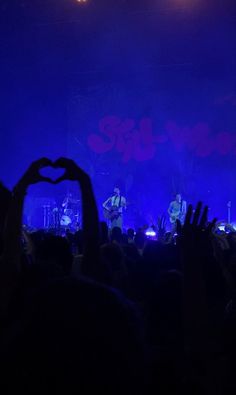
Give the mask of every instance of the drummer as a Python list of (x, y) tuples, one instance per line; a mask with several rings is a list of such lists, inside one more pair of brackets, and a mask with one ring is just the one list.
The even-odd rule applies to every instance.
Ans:
[(67, 210), (71, 210), (73, 209), (72, 204), (73, 206), (74, 201), (72, 193), (71, 194), (70, 190), (66, 196), (63, 201), (62, 206), (64, 210), (64, 212), (65, 214)]

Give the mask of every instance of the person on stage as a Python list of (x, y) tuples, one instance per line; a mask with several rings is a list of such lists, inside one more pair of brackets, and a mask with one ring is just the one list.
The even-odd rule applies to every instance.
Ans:
[(60, 222), (62, 226), (75, 226), (78, 221), (79, 216), (78, 213), (78, 204), (79, 200), (75, 199), (75, 198), (70, 190), (65, 197), (62, 203), (62, 206), (63, 214)]
[(70, 210), (72, 209), (73, 197), (72, 193), (70, 192), (68, 192), (68, 193), (64, 199), (62, 203), (62, 206), (64, 210), (64, 213), (66, 210)]
[(111, 230), (115, 227), (119, 227), (122, 231), (123, 227), (123, 213), (126, 208), (126, 198), (123, 196), (121, 196), (120, 188), (116, 186), (114, 189), (114, 192), (112, 196), (111, 196), (103, 203), (104, 213), (105, 218), (108, 219), (109, 223), (109, 227)]
[(171, 202), (169, 206), (168, 211), (170, 222), (172, 226), (172, 230), (175, 230), (176, 228), (176, 222), (177, 218), (183, 225), (184, 222), (187, 209), (187, 204), (185, 200), (183, 200), (181, 194), (180, 195), (179, 193), (175, 195), (175, 200), (171, 201)]

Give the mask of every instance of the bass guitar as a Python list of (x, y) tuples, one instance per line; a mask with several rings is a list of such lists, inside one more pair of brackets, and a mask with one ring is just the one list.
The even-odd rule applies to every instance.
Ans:
[(180, 212), (173, 214), (170, 215), (169, 220), (171, 224), (175, 223), (177, 221), (175, 220), (179, 220), (182, 224), (183, 223), (185, 218), (185, 214)]

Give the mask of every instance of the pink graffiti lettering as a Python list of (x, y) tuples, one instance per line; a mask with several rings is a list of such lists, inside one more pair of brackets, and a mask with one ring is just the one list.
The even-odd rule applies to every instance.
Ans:
[(206, 157), (214, 153), (221, 155), (225, 155), (231, 153), (236, 154), (236, 135), (225, 131), (215, 135), (212, 131), (207, 123), (199, 123), (192, 127), (186, 126), (180, 127), (173, 121), (168, 121), (165, 126), (165, 133), (159, 134), (154, 134), (152, 120), (149, 118), (142, 118), (137, 126), (133, 119), (128, 119), (122, 120), (118, 117), (114, 116), (107, 116), (99, 121), (99, 134), (92, 133), (88, 137), (88, 145), (90, 149), (99, 154), (106, 153), (113, 150), (120, 154), (123, 162), (127, 162), (131, 160), (140, 161), (144, 161), (149, 160), (155, 157), (157, 145), (168, 141), (173, 144), (177, 151), (187, 150), (196, 156), (201, 157)]
[(199, 123), (192, 128), (188, 127), (178, 127), (175, 122), (168, 122), (166, 125), (166, 131), (169, 139), (172, 143), (177, 151), (181, 151), (186, 149), (195, 154), (195, 156), (202, 157), (206, 157), (210, 155), (215, 152), (221, 155), (225, 155), (231, 152), (235, 152), (236, 146), (236, 136), (227, 132), (222, 132), (214, 135), (209, 127), (206, 123)]
[(139, 161), (143, 161), (151, 159), (155, 156), (156, 148), (156, 144), (165, 141), (166, 137), (163, 135), (153, 135), (153, 128), (151, 119), (145, 118), (140, 121), (139, 128), (135, 128), (135, 121), (131, 119), (126, 119), (122, 121), (120, 118), (113, 116), (108, 116), (99, 121), (99, 126), (100, 134), (91, 134), (88, 138), (88, 145), (93, 151), (100, 154), (105, 153), (114, 149), (122, 155), (122, 159), (125, 163), (132, 159)]

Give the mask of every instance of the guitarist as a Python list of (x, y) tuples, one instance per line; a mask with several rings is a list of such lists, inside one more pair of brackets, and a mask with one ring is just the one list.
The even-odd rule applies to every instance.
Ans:
[(123, 195), (121, 197), (120, 188), (116, 186), (114, 189), (114, 192), (112, 196), (111, 196), (103, 203), (104, 213), (105, 218), (109, 220), (111, 230), (115, 227), (119, 227), (122, 231), (123, 225), (123, 210), (126, 209), (126, 199)]
[(169, 206), (168, 211), (170, 222), (172, 225), (172, 230), (175, 230), (176, 226), (176, 220), (178, 219), (181, 223), (182, 224), (184, 223), (187, 207), (186, 201), (182, 200), (182, 196), (179, 193), (175, 195), (175, 200), (172, 201)]

